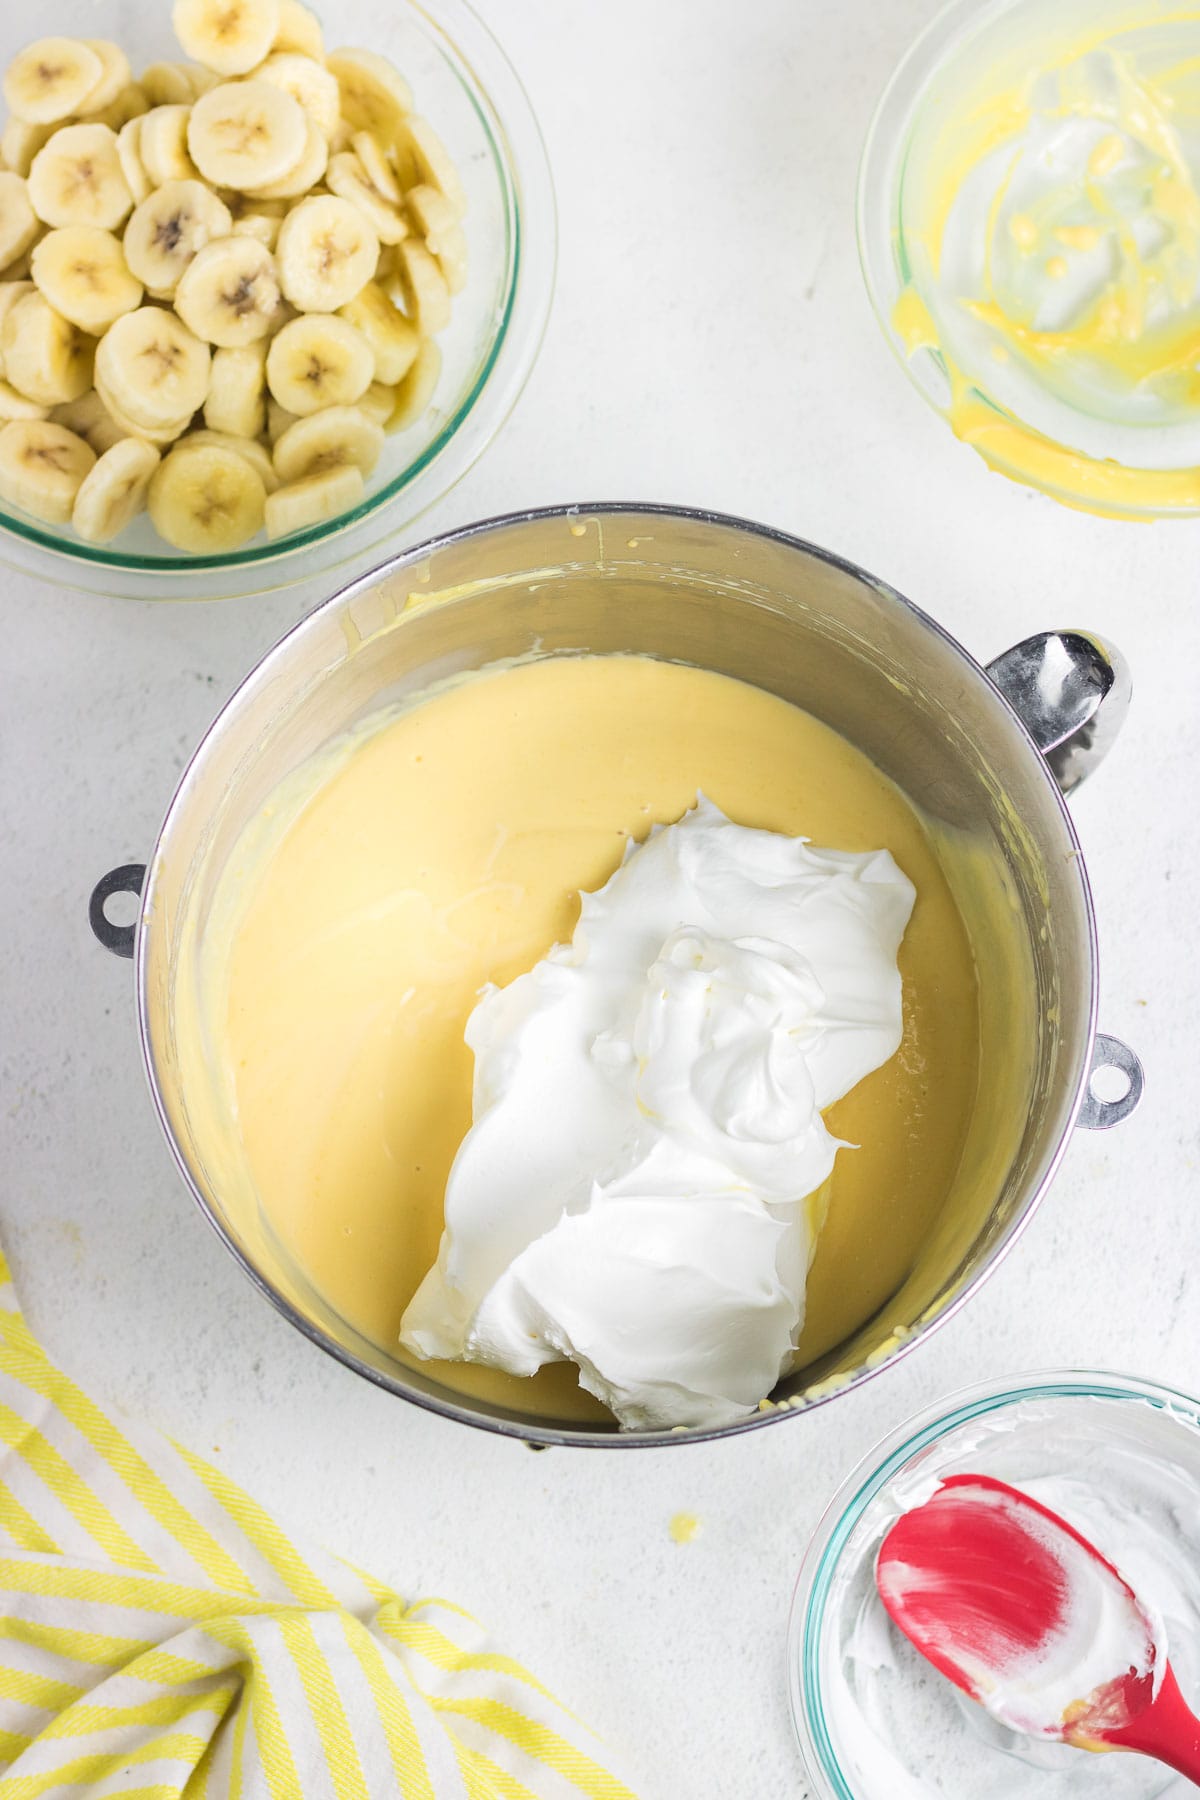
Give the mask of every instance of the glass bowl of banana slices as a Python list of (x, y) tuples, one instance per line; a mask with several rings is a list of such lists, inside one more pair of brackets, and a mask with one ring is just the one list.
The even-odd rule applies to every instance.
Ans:
[(48, 0), (35, 34), (25, 8), (3, 8), (0, 31), (0, 559), (65, 586), (136, 598), (225, 598), (268, 591), (363, 559), (449, 489), (489, 443), (519, 397), (541, 343), (553, 287), (557, 241), (553, 188), (539, 129), (515, 72), (465, 0), (439, 0), (430, 14), (412, 0), (287, 0)]

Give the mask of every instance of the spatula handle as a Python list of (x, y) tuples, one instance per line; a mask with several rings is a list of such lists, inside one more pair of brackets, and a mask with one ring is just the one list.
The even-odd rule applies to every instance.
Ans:
[(1116, 1748), (1134, 1751), (1156, 1758), (1200, 1787), (1200, 1721), (1184, 1700), (1172, 1669), (1168, 1663), (1158, 1694), (1150, 1707), (1130, 1726), (1105, 1734), (1105, 1741)]

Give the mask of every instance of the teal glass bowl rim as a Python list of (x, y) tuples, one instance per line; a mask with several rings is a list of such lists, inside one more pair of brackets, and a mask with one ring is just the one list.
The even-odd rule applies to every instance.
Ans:
[(1200, 1434), (1200, 1400), (1155, 1380), (1114, 1371), (1069, 1369), (1025, 1374), (978, 1383), (945, 1397), (902, 1422), (859, 1461), (826, 1508), (804, 1555), (794, 1590), (787, 1637), (788, 1686), (792, 1720), (805, 1772), (813, 1787), (812, 1800), (878, 1800), (850, 1786), (839, 1763), (825, 1719), (820, 1668), (820, 1650), (833, 1581), (852, 1532), (877, 1494), (914, 1458), (957, 1428), (1024, 1401), (1054, 1399), (1096, 1399), (1147, 1404)]
[[(279, 543), (266, 542), (211, 556), (183, 554), (137, 555), (63, 538), (0, 505), (0, 531), (60, 559), (88, 568), (144, 576), (200, 575), (276, 564), (344, 536), (373, 518), (419, 480), (448, 448), (475, 409), (508, 342), (518, 298), (525, 233), (516, 174), (518, 164), (506, 125), (464, 49), (420, 0), (401, 0), (402, 9), (415, 16), (437, 46), (481, 126), (500, 182), (506, 253), (505, 283), (487, 350), (468, 387), (431, 442), (389, 481), (351, 510), (305, 529)], [(531, 127), (544, 157), (544, 148), (528, 96), (502, 46), (468, 0), (456, 0), (459, 8), (484, 42), (527, 109), (526, 127)], [(524, 374), (532, 368), (548, 320), (550, 296), (548, 292)], [(490, 435), (500, 428), (524, 384), (524, 375), (509, 406), (493, 424)], [(481, 443), (447, 485), (452, 486), (485, 446)]]

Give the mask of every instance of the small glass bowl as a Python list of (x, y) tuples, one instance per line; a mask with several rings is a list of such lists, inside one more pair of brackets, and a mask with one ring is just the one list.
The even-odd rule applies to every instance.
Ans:
[[(889, 1523), (949, 1472), (976, 1469), (1021, 1486), (1049, 1474), (1093, 1492), (1121, 1466), (1141, 1475), (1179, 1540), (1180, 1565), (1200, 1583), (1200, 1402), (1149, 1381), (1117, 1374), (1065, 1371), (981, 1384), (940, 1403), (898, 1427), (857, 1466), (831, 1502), (806, 1552), (797, 1582), (789, 1624), (788, 1673), (792, 1716), (813, 1800), (987, 1800), (1019, 1794), (1022, 1800), (1154, 1800), (1194, 1793), (1190, 1784), (1156, 1763), (1135, 1755), (1092, 1756), (1064, 1745), (1017, 1740), (922, 1660), (889, 1622), (874, 1587), (874, 1558)], [(1200, 1688), (1200, 1608), (1197, 1603), (1193, 1641), (1179, 1645), (1167, 1620), (1172, 1665), (1193, 1700)], [(868, 1723), (841, 1677), (847, 1642), (872, 1674), (866, 1690), (875, 1709)], [(1133, 1516), (1128, 1542), (1116, 1558), (1138, 1591), (1157, 1600), (1143, 1566), (1137, 1527), (1151, 1528)], [(879, 1675), (893, 1657), (904, 1671), (903, 1706), (891, 1708)], [(915, 1721), (909, 1743), (887, 1729), (900, 1716)], [(1078, 1471), (1094, 1455), (1100, 1482)]]
[[(468, 281), (454, 302), (451, 323), (438, 337), (444, 363), (431, 408), (414, 427), (389, 437), (362, 504), (351, 512), (272, 544), (261, 536), (230, 554), (188, 556), (163, 544), (144, 515), (109, 545), (87, 545), (70, 528), (47, 525), (0, 503), (0, 560), (63, 587), (138, 599), (219, 599), (263, 593), (367, 559), (385, 539), (406, 527), (457, 482), (494, 438), (522, 391), (542, 342), (554, 285), (557, 234), (554, 192), (545, 148), (527, 96), (507, 57), (466, 0), (440, 0), (431, 12), (415, 0), (314, 0), (330, 49), (345, 43), (367, 46), (390, 59), (412, 84), (416, 106), (444, 141), (467, 189)], [(52, 0), (35, 22), (18, 7), (6, 8), (0, 26), (0, 69), (40, 30), (63, 36), (109, 37), (126, 48), (136, 72), (152, 61), (181, 59), (164, 0)]]
[(921, 253), (913, 248), (917, 171), (939, 166), (936, 159), (964, 84), (985, 68), (989, 79), (1004, 80), (1065, 53), (1076, 31), (1100, 38), (1138, 19), (1149, 30), (1179, 15), (1167, 0), (1144, 0), (1140, 14), (1123, 0), (951, 0), (904, 53), (878, 102), (863, 149), (858, 176), (856, 217), (859, 257), (869, 300), (886, 340), (916, 388), (936, 411), (953, 424), (952, 402), (968, 403), (974, 422), (969, 433), (991, 468), (1024, 485), (1033, 486), (1066, 505), (1134, 521), (1200, 514), (1200, 480), (1196, 473), (1200, 425), (1173, 430), (1119, 424), (1027, 391), (1026, 406), (1016, 406), (950, 368), (940, 346), (926, 343), (919, 315), (914, 339), (908, 341), (896, 305), (920, 284), (913, 279)]

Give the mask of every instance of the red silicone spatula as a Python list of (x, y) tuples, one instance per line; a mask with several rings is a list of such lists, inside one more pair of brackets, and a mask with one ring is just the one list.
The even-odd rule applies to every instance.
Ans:
[(900, 1517), (882, 1542), (875, 1570), (879, 1594), (896, 1625), (937, 1669), (1012, 1729), (1094, 1750), (1129, 1750), (1156, 1758), (1200, 1786), (1200, 1721), (1185, 1704), (1151, 1619), (1120, 1572), (1063, 1519), (1027, 1495), (986, 1475), (964, 1474), (947, 1478), (928, 1501)]

